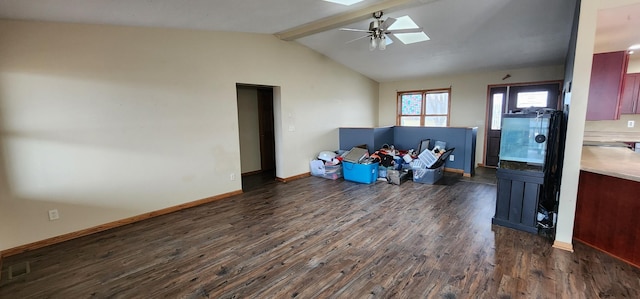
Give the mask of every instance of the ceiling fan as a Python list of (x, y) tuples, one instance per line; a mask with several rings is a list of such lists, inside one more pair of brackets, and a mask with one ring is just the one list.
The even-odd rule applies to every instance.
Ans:
[[(366, 35), (346, 42), (349, 43), (365, 38), (369, 38), (369, 50), (372, 51), (377, 48), (380, 50), (385, 50), (387, 43), (397, 39), (393, 34), (414, 33), (422, 32), (422, 28), (418, 28), (396, 29), (390, 30), (389, 27), (396, 22), (396, 18), (388, 18), (385, 20), (381, 20), (383, 13), (381, 10), (373, 13), (374, 20), (370, 22), (369, 30), (348, 28), (340, 28), (341, 31), (364, 32), (369, 33)], [(387, 41), (387, 37), (391, 39), (391, 41)]]

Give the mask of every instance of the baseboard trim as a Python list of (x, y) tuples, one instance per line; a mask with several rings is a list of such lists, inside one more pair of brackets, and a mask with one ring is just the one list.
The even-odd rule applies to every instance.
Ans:
[(276, 177), (276, 180), (283, 183), (287, 183), (292, 181), (304, 178), (311, 176), (310, 172), (305, 173), (294, 176), (285, 178)]
[(570, 243), (563, 242), (561, 241), (555, 240), (552, 247), (555, 248), (571, 252), (574, 252), (573, 247), (574, 246)]
[(448, 168), (444, 168), (445, 173), (446, 172), (462, 174), (464, 173), (464, 170), (462, 169)]
[(471, 177), (471, 173), (465, 173), (463, 169), (448, 168), (444, 168), (444, 171), (447, 172), (461, 174), (465, 177)]
[(242, 190), (239, 190), (230, 192), (202, 199), (150, 212), (100, 225), (74, 232), (54, 237), (12, 248), (0, 251), (0, 265), (1, 267), (2, 256), (6, 257), (60, 243), (77, 238), (108, 230), (137, 222), (159, 216), (190, 208), (222, 199), (228, 198), (236, 195), (243, 194)]
[(480, 163), (479, 164), (478, 162), (477, 167), (489, 168), (491, 169), (495, 169), (498, 167), (496, 166), (488, 166), (484, 164)]

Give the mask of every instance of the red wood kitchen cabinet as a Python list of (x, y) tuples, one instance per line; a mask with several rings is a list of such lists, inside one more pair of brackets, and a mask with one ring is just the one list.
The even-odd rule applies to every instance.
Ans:
[(587, 110), (586, 120), (614, 120), (619, 119), (620, 112), (621, 96), (623, 85), (623, 81), (627, 68), (629, 56), (626, 51), (619, 51), (617, 52), (611, 52), (594, 54), (592, 68)]
[(573, 238), (634, 265), (640, 268), (640, 222), (637, 217), (640, 210), (640, 201), (637, 196), (640, 189), (640, 182), (593, 173), (586, 171), (580, 171), (575, 217)]
[(625, 74), (624, 85), (622, 92), (621, 105), (621, 114), (640, 114), (640, 73)]

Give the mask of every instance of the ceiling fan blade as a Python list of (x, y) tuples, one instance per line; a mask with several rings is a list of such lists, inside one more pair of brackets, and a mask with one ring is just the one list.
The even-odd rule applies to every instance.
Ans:
[(367, 30), (361, 29), (343, 28), (341, 28), (338, 30), (343, 31), (360, 32), (367, 32), (367, 33), (371, 31)]
[(371, 35), (371, 34), (364, 36), (362, 36), (357, 38), (346, 42), (346, 44), (359, 40), (364, 38), (368, 38), (372, 36)]
[(392, 34), (385, 34), (385, 37), (386, 35), (388, 41), (387, 44), (388, 45), (389, 45), (395, 42), (402, 42), (400, 41)]
[(391, 30), (387, 30), (386, 29), (385, 34), (394, 34), (413, 33), (418, 33), (423, 31), (423, 28), (419, 27), (421, 28), (402, 29)]
[(397, 19), (393, 18), (390, 17), (386, 19), (383, 23), (384, 28), (385, 30), (392, 26), (396, 21), (396, 20)]

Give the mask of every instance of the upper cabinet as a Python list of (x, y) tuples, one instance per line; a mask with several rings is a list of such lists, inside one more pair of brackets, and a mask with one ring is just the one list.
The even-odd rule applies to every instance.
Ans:
[(629, 56), (626, 51), (613, 52), (594, 54), (592, 68), (587, 110), (586, 120), (619, 120), (622, 93), (623, 81), (627, 68)]
[(624, 85), (622, 92), (621, 105), (621, 114), (640, 114), (640, 77), (640, 73), (625, 74)]

